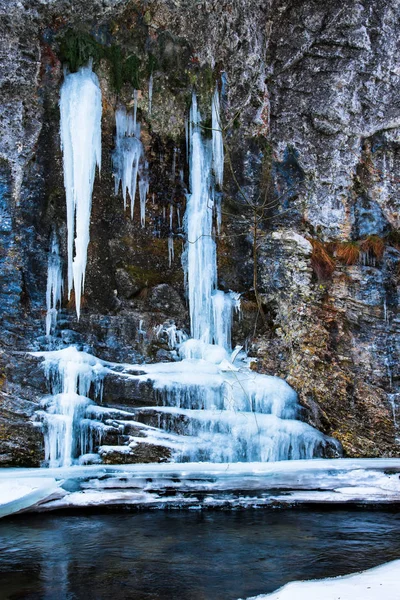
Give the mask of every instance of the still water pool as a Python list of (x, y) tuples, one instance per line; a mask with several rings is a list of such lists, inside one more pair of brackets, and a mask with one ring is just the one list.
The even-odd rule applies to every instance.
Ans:
[(52, 514), (14, 517), (0, 521), (0, 600), (173, 600), (229, 600), (273, 591), (290, 580), (335, 576), (366, 569), (396, 558), (400, 558), (400, 513), (386, 511), (359, 511), (355, 509), (334, 511), (276, 510), (252, 510), (233, 512), (156, 511), (152, 512), (62, 515)]

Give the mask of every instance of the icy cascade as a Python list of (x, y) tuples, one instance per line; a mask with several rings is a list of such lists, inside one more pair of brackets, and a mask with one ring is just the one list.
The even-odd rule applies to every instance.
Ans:
[(61, 144), (63, 152), (64, 180), (66, 194), (68, 241), (68, 297), (74, 287), (76, 309), (78, 320), (80, 315), (81, 296), (83, 292), (89, 240), (90, 219), (93, 187), (96, 165), (101, 168), (101, 120), (102, 108), (101, 93), (98, 79), (89, 66), (80, 69), (77, 73), (67, 74), (61, 88), (60, 107), (60, 124)]
[(65, 350), (32, 354), (44, 358), (42, 365), (52, 394), (43, 400), (44, 411), (40, 415), (44, 423), (45, 441), (45, 459), (51, 467), (70, 466), (76, 458), (88, 451), (93, 445), (90, 435), (91, 431), (86, 426), (85, 418), (89, 405), (94, 402), (88, 398), (91, 391), (94, 400), (101, 400), (102, 394), (102, 383), (106, 370), (101, 361), (72, 347)]
[[(229, 361), (229, 355), (221, 346), (209, 345), (194, 339), (183, 341), (184, 335), (171, 323), (164, 323), (156, 333), (168, 339), (169, 347), (179, 346), (180, 361), (165, 363), (132, 365), (107, 363), (74, 348), (35, 354), (45, 359), (43, 363), (52, 394), (42, 402), (45, 410), (41, 415), (45, 428), (46, 459), (51, 466), (67, 466), (79, 460), (98, 460), (108, 454), (133, 457), (140, 447), (139, 456), (150, 446), (161, 447), (174, 462), (245, 462), (302, 459), (340, 455), (340, 448), (337, 442), (301, 421), (302, 411), (295, 392), (288, 384), (279, 378), (258, 374), (249, 370), (243, 356), (233, 364)], [(126, 407), (122, 410), (119, 399), (117, 409), (105, 405), (97, 406), (88, 396), (99, 401), (102, 397), (102, 384), (105, 376), (130, 392)]]
[(63, 286), (62, 271), (62, 263), (59, 251), (59, 246), (56, 234), (54, 230), (51, 237), (50, 249), (48, 259), (48, 273), (47, 278), (46, 301), (47, 312), (46, 317), (46, 336), (49, 336), (54, 333), (56, 326), (58, 309), (61, 303)]
[[(127, 206), (127, 193), (129, 194), (130, 200), (130, 210), (131, 218), (133, 218), (136, 192), (140, 163), (143, 156), (143, 148), (140, 138), (140, 125), (136, 119), (137, 105), (135, 96), (134, 114), (127, 113), (125, 107), (118, 108), (116, 112), (116, 128), (115, 149), (113, 155), (113, 160), (115, 183), (115, 194), (117, 194), (121, 185), (124, 204), (124, 211)], [(141, 223), (144, 227), (144, 215), (146, 199), (148, 191), (148, 176), (147, 163), (141, 168), (139, 185), (141, 212)]]
[(171, 449), (173, 460), (183, 462), (191, 461), (232, 462), (272, 461), (313, 458), (340, 454), (340, 444), (300, 420), (303, 410), (298, 403), (297, 395), (289, 385), (279, 378), (258, 374), (250, 371), (240, 359), (233, 365), (228, 361), (229, 355), (222, 347), (191, 339), (180, 344), (179, 352), (183, 360), (179, 362), (141, 366), (146, 373), (136, 378), (142, 383), (151, 382), (157, 401), (157, 406), (139, 408), (135, 418), (170, 435), (164, 443)]

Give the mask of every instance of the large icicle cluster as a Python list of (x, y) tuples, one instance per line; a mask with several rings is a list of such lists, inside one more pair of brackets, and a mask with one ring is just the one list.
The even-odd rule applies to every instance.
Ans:
[(59, 251), (59, 246), (56, 234), (54, 230), (51, 237), (49, 256), (48, 257), (48, 273), (47, 278), (46, 301), (47, 314), (46, 315), (46, 336), (49, 336), (54, 333), (56, 326), (58, 309), (61, 303), (63, 286), (62, 269), (62, 263)]
[(67, 74), (61, 88), (60, 109), (61, 120), (60, 124), (61, 142), (63, 153), (64, 179), (67, 209), (68, 247), (68, 296), (73, 287), (75, 291), (75, 300), (77, 316), (79, 320), (81, 298), (84, 288), (85, 275), (89, 237), (92, 196), (96, 165), (101, 168), (101, 120), (102, 108), (101, 93), (98, 79), (90, 65), (80, 69), (77, 73)]
[(121, 184), (124, 203), (124, 211), (127, 206), (127, 193), (129, 193), (130, 200), (131, 218), (133, 218), (138, 174), (140, 161), (143, 151), (142, 145), (140, 139), (140, 123), (136, 123), (136, 103), (135, 108), (134, 115), (127, 113), (125, 107), (119, 107), (116, 112), (116, 127), (115, 150), (113, 155), (113, 159), (115, 183), (115, 193), (117, 194)]
[(140, 140), (140, 133), (141, 127), (137, 120), (137, 93), (135, 92), (134, 114), (128, 113), (124, 107), (119, 107), (116, 112), (116, 128), (115, 149), (113, 155), (113, 160), (115, 184), (115, 194), (117, 194), (121, 185), (124, 204), (124, 210), (126, 210), (127, 204), (127, 194), (129, 194), (130, 202), (130, 210), (131, 218), (133, 218), (138, 176), (139, 178), (140, 217), (141, 227), (145, 227), (145, 210), (147, 197), (149, 189), (149, 185), (148, 162), (144, 160), (144, 155), (143, 146)]

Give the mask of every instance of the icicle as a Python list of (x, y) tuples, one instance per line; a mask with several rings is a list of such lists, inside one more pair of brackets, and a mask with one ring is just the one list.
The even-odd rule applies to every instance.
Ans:
[(240, 294), (232, 292), (226, 293), (220, 290), (216, 290), (213, 294), (212, 298), (213, 308), (213, 337), (214, 343), (224, 348), (229, 352), (231, 352), (231, 333), (233, 317), (234, 312), (240, 311)]
[(115, 149), (113, 155), (113, 160), (115, 183), (115, 194), (118, 194), (119, 187), (121, 183), (124, 206), (124, 211), (127, 206), (127, 191), (130, 197), (131, 218), (133, 218), (138, 174), (140, 161), (143, 154), (143, 148), (140, 139), (140, 124), (136, 122), (136, 112), (132, 115), (127, 113), (125, 107), (119, 107), (116, 112), (116, 128)]
[(171, 232), (173, 228), (173, 204), (170, 204), (169, 219), (169, 226)]
[(217, 185), (222, 188), (223, 180), (224, 158), (224, 152), (222, 130), (220, 115), (220, 106), (218, 90), (216, 87), (212, 103), (212, 142), (213, 164), (213, 168)]
[[(93, 73), (90, 63), (88, 67), (83, 67), (76, 73), (66, 75), (61, 89), (60, 106), (60, 124), (61, 144), (63, 152), (64, 182), (66, 193), (68, 240), (68, 298), (74, 286), (76, 310), (78, 319), (80, 315), (81, 295), (84, 289), (84, 285), (88, 246), (92, 195), (96, 164), (101, 169), (101, 118), (102, 110), (101, 93), (97, 76)], [(74, 236), (75, 238), (75, 253), (74, 250)]]
[(188, 120), (186, 117), (185, 122), (185, 132), (186, 150), (186, 157), (188, 164), (189, 162), (189, 127)]
[(144, 168), (141, 170), (139, 182), (140, 211), (141, 226), (144, 227), (145, 225), (145, 211), (147, 196), (149, 189), (148, 163), (145, 160)]
[(176, 154), (177, 150), (175, 146), (174, 148), (173, 153), (172, 165), (171, 170), (171, 178), (173, 182), (175, 180), (176, 166)]
[(178, 229), (180, 229), (182, 224), (181, 223), (181, 216), (180, 211), (180, 207), (178, 204), (177, 209), (177, 217)]
[(171, 233), (168, 238), (168, 251), (169, 263), (169, 267), (171, 267), (173, 259), (174, 259), (174, 241), (172, 233)]
[(46, 302), (47, 311), (46, 320), (46, 336), (49, 336), (54, 333), (56, 326), (58, 308), (61, 304), (61, 300), (63, 287), (62, 272), (62, 263), (59, 252), (59, 246), (56, 233), (53, 231), (51, 238), (50, 250), (48, 258), (48, 274), (47, 279)]
[(137, 332), (139, 341), (145, 339), (147, 335), (147, 333), (145, 329), (143, 329), (143, 325), (144, 321), (143, 320), (139, 320), (139, 326)]
[(137, 107), (138, 91), (136, 90), (134, 90), (133, 99), (134, 97), (134, 108), (133, 123), (134, 131), (136, 131), (137, 121)]
[(148, 110), (149, 116), (151, 116), (152, 110), (152, 105), (153, 85), (153, 75), (151, 74), (149, 78), (148, 91)]

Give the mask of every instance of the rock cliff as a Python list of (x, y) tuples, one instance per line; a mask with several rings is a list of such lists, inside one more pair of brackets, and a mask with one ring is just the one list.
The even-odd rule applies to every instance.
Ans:
[[(181, 329), (189, 329), (181, 259), (184, 236), (182, 225), (188, 183), (185, 128), (192, 89), (197, 92), (204, 117), (211, 123), (210, 98), (217, 83), (221, 91), (225, 152), (221, 234), (217, 235), (219, 288), (241, 292), (243, 318), (234, 325), (234, 340), (247, 345), (256, 371), (283, 376), (297, 391), (310, 423), (341, 441), (347, 456), (399, 456), (397, 433), (399, 379), (400, 177), (400, 107), (397, 94), (400, 74), (400, 2), (396, 0), (257, 1), (175, 0), (0, 0), (1, 75), (0, 86), (0, 465), (38, 466), (43, 458), (43, 435), (33, 417), (46, 385), (38, 364), (24, 353), (48, 347), (45, 330), (47, 259), (53, 227), (60, 233), (62, 258), (66, 259), (66, 214), (59, 130), (59, 93), (65, 66), (74, 70), (91, 59), (102, 89), (102, 170), (94, 185), (87, 272), (81, 319), (77, 322), (73, 298), (64, 297), (55, 344), (77, 344), (104, 359), (135, 362), (172, 359), (166, 338), (155, 333), (155, 327), (173, 320)], [(132, 108), (135, 88), (150, 181), (145, 228), (141, 227), (137, 201), (133, 220), (124, 212), (121, 193), (115, 195), (112, 162), (115, 139), (115, 111), (120, 103)], [(170, 261), (168, 240), (173, 237), (174, 255)]]

